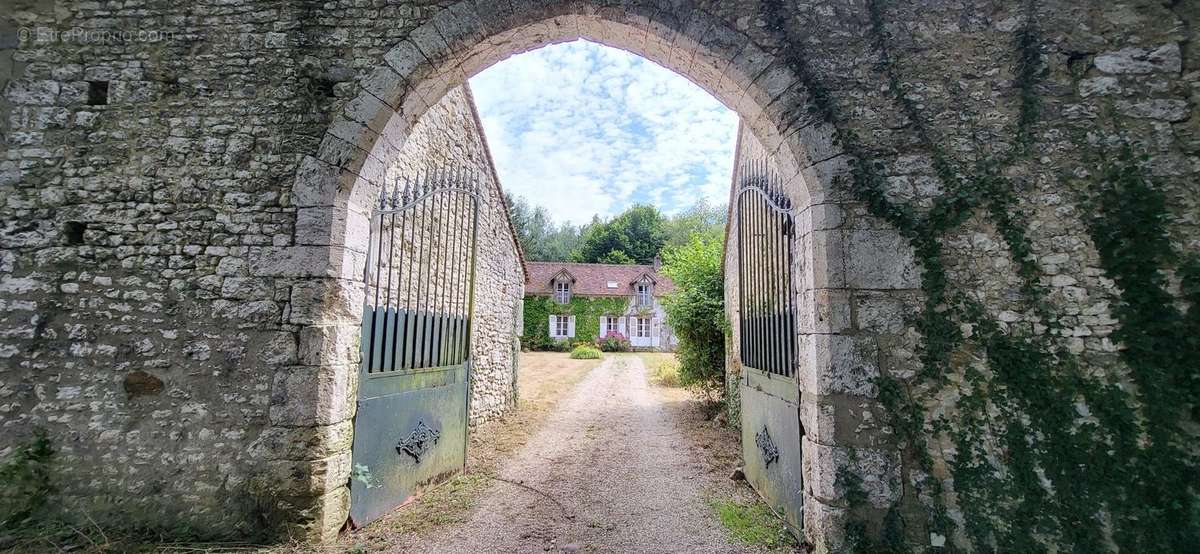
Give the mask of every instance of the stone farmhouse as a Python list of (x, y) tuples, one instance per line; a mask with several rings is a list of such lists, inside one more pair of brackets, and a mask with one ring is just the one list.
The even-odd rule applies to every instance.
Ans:
[[(53, 451), (53, 493), (40, 497), (78, 526), (131, 527), (173, 538), (333, 540), (385, 472), (418, 484), (463, 465), (467, 423), (498, 416), (512, 405), (517, 330), (550, 323), (531, 320), (520, 260), (463, 86), (470, 77), (508, 56), (553, 43), (583, 38), (630, 51), (692, 80), (737, 113), (744, 124), (739, 159), (764, 162), (734, 176), (724, 267), (730, 421), (740, 426), (746, 478), (812, 551), (1190, 552), (1199, 541), (1196, 446), (1200, 304), (1200, 84), (1199, 11), (1195, 1), (830, 2), (822, 0), (626, 0), (310, 2), (20, 1), (0, 12), (0, 457), (43, 442)], [(470, 222), (477, 252), (475, 297), (440, 310), (400, 308), (365, 277), (385, 195), (410, 171), (476, 171), (481, 176), (398, 218), (454, 234)], [(461, 362), (464, 315), (470, 317), (471, 362), (431, 371), (427, 339), (417, 368), (408, 354), (368, 366), (361, 344), (388, 344), (362, 332), (367, 313), (390, 328), (414, 314), (455, 330), (451, 360)], [(390, 410), (366, 392), (388, 381), (423, 400)], [(429, 282), (430, 261), (451, 259), (439, 247), (407, 264)], [(583, 299), (586, 273), (563, 263), (568, 292)], [(641, 277), (598, 276), (623, 290)], [(576, 339), (594, 321), (575, 314)], [(553, 272), (529, 281), (550, 290)], [(626, 301), (634, 288), (596, 305)]]
[(658, 350), (672, 350), (678, 341), (666, 321), (661, 299), (674, 290), (674, 283), (659, 271), (659, 263), (648, 265), (630, 265), (553, 262), (527, 262), (527, 272), (524, 332), (527, 346), (532, 337), (544, 337), (555, 343), (589, 342), (615, 331), (628, 338), (633, 349)]

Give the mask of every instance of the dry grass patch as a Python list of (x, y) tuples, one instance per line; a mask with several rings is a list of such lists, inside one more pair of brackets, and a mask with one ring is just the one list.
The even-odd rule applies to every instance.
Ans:
[(636, 354), (643, 362), (649, 370), (649, 376), (652, 383), (664, 387), (680, 387), (681, 383), (678, 371), (679, 367), (678, 361), (673, 353), (647, 352), (640, 352)]

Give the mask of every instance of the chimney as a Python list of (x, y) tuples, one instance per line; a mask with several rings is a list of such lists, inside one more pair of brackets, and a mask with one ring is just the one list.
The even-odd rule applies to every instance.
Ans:
[(662, 264), (661, 256), (657, 255), (653, 259), (652, 264), (653, 270), (657, 271), (661, 268)]

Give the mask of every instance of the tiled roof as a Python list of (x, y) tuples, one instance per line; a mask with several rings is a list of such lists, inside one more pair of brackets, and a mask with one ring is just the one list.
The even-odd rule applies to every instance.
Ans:
[[(647, 273), (655, 281), (654, 296), (661, 296), (674, 291), (674, 284), (669, 278), (657, 271), (650, 265), (631, 265), (549, 262), (527, 262), (528, 275), (526, 283), (526, 293), (534, 295), (552, 295), (552, 279), (561, 271), (567, 271), (574, 279), (572, 294), (587, 296), (629, 296), (634, 294), (633, 283)], [(609, 281), (616, 283), (616, 288), (608, 288)]]

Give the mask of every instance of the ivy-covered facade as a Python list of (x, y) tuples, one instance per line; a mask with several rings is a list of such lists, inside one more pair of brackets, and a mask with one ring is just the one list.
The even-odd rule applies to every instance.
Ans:
[(673, 290), (673, 283), (658, 271), (658, 265), (593, 264), (553, 262), (527, 262), (526, 295), (524, 301), (522, 345), (529, 349), (565, 349), (576, 343), (596, 343), (598, 339), (611, 335), (618, 336), (634, 350), (671, 350), (677, 342), (667, 323), (660, 299)]

